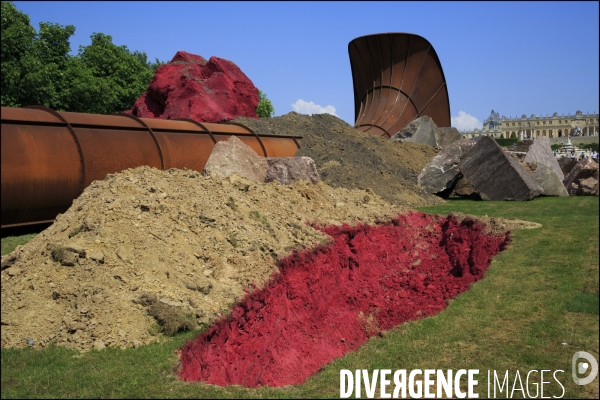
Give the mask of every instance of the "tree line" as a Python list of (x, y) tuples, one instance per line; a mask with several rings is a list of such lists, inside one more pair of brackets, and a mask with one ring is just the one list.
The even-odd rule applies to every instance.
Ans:
[[(146, 90), (157, 68), (165, 62), (157, 59), (153, 62), (149, 61), (145, 52), (131, 51), (125, 46), (118, 46), (112, 42), (112, 36), (102, 33), (92, 33), (90, 46), (79, 46), (78, 55), (70, 55), (71, 49), (69, 40), (75, 32), (75, 26), (71, 25), (64, 26), (48, 22), (39, 23), (39, 33), (32, 26), (28, 15), (19, 11), (11, 1), (1, 1), (1, 106), (20, 107), (31, 105), (43, 105), (56, 110), (100, 114), (109, 114), (130, 109), (139, 96)], [(260, 101), (257, 110), (260, 117), (270, 117), (273, 113), (273, 106), (261, 91)]]

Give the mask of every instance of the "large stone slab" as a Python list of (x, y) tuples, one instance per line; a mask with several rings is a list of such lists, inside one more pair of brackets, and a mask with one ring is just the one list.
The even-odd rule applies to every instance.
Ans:
[(458, 166), (461, 172), (484, 200), (530, 200), (542, 194), (543, 190), (540, 186), (518, 161), (514, 159), (504, 151), (493, 138), (485, 136), (463, 157)]
[(578, 162), (564, 180), (564, 185), (570, 196), (571, 195), (599, 195), (599, 187), (598, 183), (599, 173), (599, 165), (590, 158), (584, 158)]
[(449, 144), (462, 139), (462, 136), (456, 128), (448, 127), (439, 128), (429, 116), (425, 115), (415, 119), (399, 132), (391, 137), (392, 140), (412, 142), (430, 145), (431, 146), (440, 149)]
[(315, 184), (320, 181), (320, 177), (313, 159), (309, 157), (270, 157), (266, 159), (268, 165), (268, 169), (266, 175), (265, 182), (275, 181), (281, 184), (292, 184), (296, 181), (301, 180), (305, 180), (310, 181)]
[(415, 119), (399, 132), (392, 136), (391, 140), (414, 142), (429, 145), (433, 147), (438, 147), (436, 138), (439, 137), (439, 129), (433, 120), (428, 116), (423, 116)]
[(265, 182), (268, 164), (265, 158), (259, 156), (248, 146), (235, 136), (232, 136), (226, 141), (217, 142), (206, 164), (202, 174), (206, 176), (218, 176), (222, 178), (235, 174), (255, 182)]
[(526, 162), (535, 162), (539, 164), (542, 164), (554, 171), (561, 181), (564, 179), (564, 175), (553, 152), (548, 137), (540, 137), (533, 140), (526, 153), (526, 155), (523, 161)]
[(549, 196), (555, 196), (564, 197), (569, 195), (563, 184), (562, 180), (559, 177), (554, 170), (545, 165), (541, 163), (537, 163), (535, 170), (531, 174), (535, 181), (542, 187), (543, 191), (542, 195)]
[(460, 172), (458, 165), (462, 157), (472, 149), (477, 142), (471, 139), (461, 139), (447, 145), (434, 157), (430, 161), (424, 168), (418, 176), (418, 183), (426, 192), (434, 194), (439, 193), (451, 188), (458, 179)]
[(448, 145), (457, 141), (462, 140), (462, 136), (457, 128), (451, 127), (438, 127), (439, 137), (437, 138), (437, 142), (439, 147), (443, 148)]

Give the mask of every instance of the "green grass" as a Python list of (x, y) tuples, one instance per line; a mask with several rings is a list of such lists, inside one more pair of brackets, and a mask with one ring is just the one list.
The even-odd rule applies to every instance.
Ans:
[[(565, 387), (565, 398), (598, 398), (598, 379), (588, 386), (576, 386), (571, 379), (571, 357), (576, 351), (585, 350), (598, 358), (598, 197), (569, 197), (565, 198), (540, 198), (527, 202), (495, 202), (452, 200), (443, 205), (420, 209), (425, 212), (446, 214), (453, 211), (493, 217), (515, 218), (542, 223), (541, 229), (513, 231), (511, 247), (494, 258), (484, 278), (450, 303), (447, 309), (433, 317), (401, 325), (381, 337), (373, 338), (358, 350), (332, 362), (303, 384), (284, 388), (245, 389), (237, 386), (223, 387), (178, 381), (172, 371), (177, 359), (174, 352), (198, 332), (188, 332), (164, 339), (159, 343), (128, 350), (112, 349), (81, 355), (63, 348), (51, 347), (40, 351), (2, 349), (2, 398), (27, 397), (172, 397), (177, 398), (200, 397), (339, 397), (340, 369), (461, 369), (480, 369), (478, 389), (481, 398), (487, 397), (487, 370), (496, 370), (502, 377), (508, 369), (512, 380), (517, 369), (523, 378), (531, 370), (565, 370), (556, 375)], [(545, 384), (544, 396), (560, 396), (562, 391), (550, 375), (551, 384)]]
[(5, 255), (13, 251), (19, 245), (24, 245), (36, 236), (37, 236), (37, 233), (33, 233), (20, 236), (9, 236), (1, 239), (1, 255)]
[(571, 312), (576, 312), (594, 314), (599, 315), (599, 298), (598, 293), (584, 292), (578, 292), (573, 293), (571, 297), (567, 302), (566, 309)]

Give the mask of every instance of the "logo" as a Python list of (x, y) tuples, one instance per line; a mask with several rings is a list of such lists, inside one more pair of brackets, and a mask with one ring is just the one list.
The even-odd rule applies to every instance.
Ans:
[[(572, 377), (575, 384), (580, 385), (585, 385), (591, 383), (596, 377), (598, 373), (598, 364), (595, 358), (590, 354), (584, 351), (579, 351), (574, 354), (572, 360)], [(588, 376), (584, 378), (581, 378), (577, 375), (584, 375), (590, 368), (591, 370)], [(585, 359), (585, 362), (578, 362), (579, 359)]]

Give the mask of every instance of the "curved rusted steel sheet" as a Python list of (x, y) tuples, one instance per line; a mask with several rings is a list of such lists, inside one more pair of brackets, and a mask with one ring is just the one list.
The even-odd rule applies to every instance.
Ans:
[(439, 58), (431, 44), (421, 36), (408, 33), (384, 33), (359, 37), (351, 41), (348, 46), (354, 89), (355, 111), (355, 128), (374, 135), (390, 137), (397, 133), (418, 116), (429, 115), (439, 127), (450, 127), (450, 110), (447, 86)]
[(109, 174), (145, 165), (164, 170), (172, 168), (185, 168), (202, 171), (216, 143), (234, 135), (248, 145), (262, 157), (291, 157), (298, 150), (301, 136), (258, 135), (242, 125), (232, 124), (199, 123), (192, 120), (170, 120), (139, 118), (128, 114), (102, 115), (55, 111), (42, 106), (31, 106), (24, 108), (1, 107), (1, 228), (50, 222), (60, 213), (64, 213), (85, 188), (95, 180), (102, 180)]

